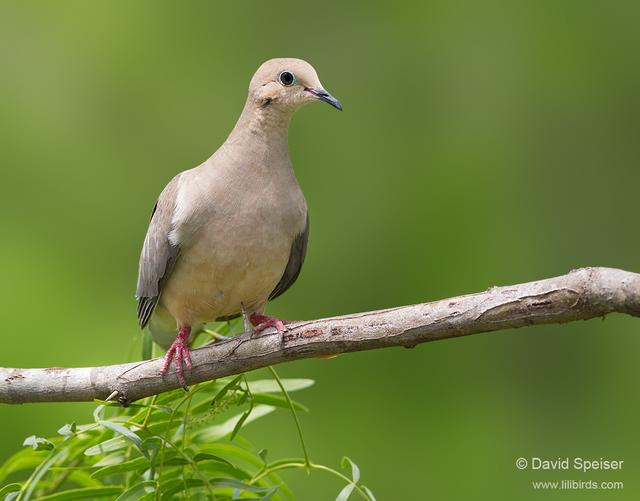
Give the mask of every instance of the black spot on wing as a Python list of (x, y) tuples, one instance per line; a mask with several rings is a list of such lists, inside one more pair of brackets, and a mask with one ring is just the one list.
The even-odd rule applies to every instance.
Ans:
[(293, 285), (299, 276), (306, 254), (309, 232), (309, 217), (307, 212), (306, 224), (304, 229), (294, 240), (292, 245), (288, 262), (282, 277), (277, 285), (268, 298), (272, 300), (281, 295)]

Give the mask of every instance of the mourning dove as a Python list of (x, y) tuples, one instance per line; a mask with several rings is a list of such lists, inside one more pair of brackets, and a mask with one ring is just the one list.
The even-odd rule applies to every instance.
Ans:
[(140, 258), (136, 297), (139, 324), (143, 328), (148, 324), (154, 340), (167, 350), (162, 371), (164, 376), (173, 360), (180, 383), (185, 386), (183, 363), (190, 369), (189, 338), (207, 322), (232, 318), (244, 314), (245, 326), (250, 322), (256, 332), (273, 326), (281, 333), (286, 329), (281, 320), (264, 314), (266, 302), (284, 293), (297, 279), (305, 257), (309, 228), (306, 201), (294, 173), (288, 151), (288, 126), (293, 113), (304, 104), (321, 100), (341, 110), (341, 103), (323, 88), (313, 67), (302, 59), (271, 59), (261, 65), (251, 80), (245, 106), (235, 126), (222, 146), (205, 162), (174, 177), (164, 189), (154, 207)]

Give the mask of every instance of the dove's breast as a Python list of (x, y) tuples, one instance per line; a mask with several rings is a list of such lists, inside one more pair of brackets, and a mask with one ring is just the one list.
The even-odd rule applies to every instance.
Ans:
[[(289, 164), (268, 170), (266, 166), (240, 166), (229, 172), (217, 171), (206, 164), (198, 169), (211, 169), (203, 183), (203, 175), (185, 177), (178, 196), (174, 229), (170, 237), (181, 246), (180, 256), (160, 298), (160, 302), (176, 320), (179, 325), (194, 325), (239, 313), (242, 307), (250, 313), (261, 310), (284, 273), (295, 237), (303, 231), (306, 221), (306, 202)], [(248, 173), (248, 169), (261, 169), (258, 173)]]

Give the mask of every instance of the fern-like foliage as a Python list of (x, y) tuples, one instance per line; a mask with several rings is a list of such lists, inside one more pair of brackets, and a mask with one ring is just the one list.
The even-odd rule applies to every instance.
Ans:
[[(372, 492), (360, 482), (359, 468), (349, 459), (344, 457), (341, 471), (311, 462), (296, 411), (307, 411), (305, 406), (291, 398), (289, 393), (305, 389), (314, 383), (308, 379), (280, 379), (274, 369), (270, 367), (271, 378), (251, 380), (244, 375), (224, 378), (192, 386), (188, 392), (178, 390), (155, 396), (124, 408), (113, 402), (97, 402), (92, 423), (63, 425), (55, 437), (46, 438), (31, 436), (24, 441), (24, 448), (13, 455), (0, 468), (0, 498), (6, 501), (104, 499), (130, 500), (201, 499), (225, 501), (237, 499), (288, 500), (296, 498), (277, 473), (286, 469), (326, 472), (342, 479), (346, 485), (335, 499), (342, 501), (357, 493), (361, 499), (375, 501)], [(243, 427), (280, 408), (292, 413), (303, 451), (303, 457), (270, 461), (265, 450), (257, 449), (242, 436)], [(148, 342), (144, 351), (148, 353)]]

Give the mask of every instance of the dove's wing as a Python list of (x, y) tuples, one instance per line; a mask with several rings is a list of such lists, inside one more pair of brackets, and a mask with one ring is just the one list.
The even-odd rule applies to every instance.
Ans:
[(140, 258), (136, 297), (138, 301), (137, 311), (139, 324), (143, 328), (148, 322), (155, 308), (164, 285), (171, 274), (180, 253), (180, 248), (179, 244), (174, 245), (169, 239), (172, 228), (172, 221), (176, 205), (176, 201), (180, 175), (178, 175), (165, 187), (154, 207)]
[(305, 227), (303, 231), (295, 237), (292, 245), (288, 262), (282, 277), (277, 285), (268, 298), (271, 300), (276, 298), (282, 294), (291, 287), (298, 277), (302, 267), (306, 254), (309, 232), (309, 217), (307, 212)]

